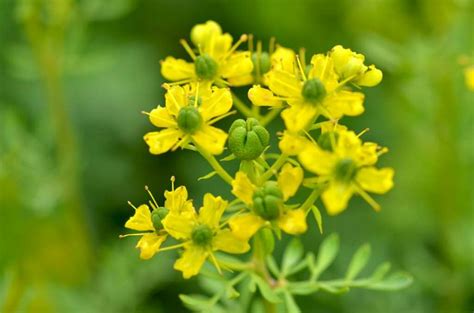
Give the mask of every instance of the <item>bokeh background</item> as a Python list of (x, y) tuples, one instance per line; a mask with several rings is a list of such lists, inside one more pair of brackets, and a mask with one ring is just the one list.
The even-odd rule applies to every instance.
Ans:
[[(158, 197), (169, 184), (169, 177), (176, 174), (178, 183), (189, 185), (192, 197), (200, 199), (205, 191), (229, 194), (217, 177), (197, 184), (196, 178), (210, 171), (206, 163), (193, 153), (181, 151), (161, 156), (150, 156), (141, 136), (153, 128), (141, 111), (151, 109), (164, 101), (159, 61), (168, 55), (186, 57), (177, 40), (188, 37), (192, 25), (214, 19), (236, 37), (243, 33), (252, 33), (266, 44), (272, 35), (284, 46), (295, 48), (306, 47), (308, 54), (327, 51), (336, 44), (341, 44), (363, 54), (385, 72), (382, 85), (366, 90), (366, 114), (357, 118), (347, 118), (342, 122), (359, 131), (368, 126), (371, 130), (363, 137), (389, 147), (391, 152), (383, 157), (381, 163), (396, 168), (395, 188), (387, 196), (376, 198), (383, 206), (383, 212), (375, 213), (361, 199), (353, 199), (349, 210), (337, 217), (324, 216), (325, 232), (322, 236), (313, 228), (303, 239), (307, 250), (316, 251), (319, 242), (330, 233), (337, 232), (341, 235), (342, 251), (328, 276), (341, 274), (357, 246), (368, 241), (373, 247), (372, 267), (384, 260), (390, 261), (395, 269), (408, 271), (414, 276), (415, 282), (406, 290), (390, 293), (355, 290), (343, 295), (316, 294), (307, 298), (296, 298), (305, 312), (450, 312), (473, 312), (474, 298), (473, 133), (474, 94), (465, 84), (464, 69), (473, 63), (473, 2), (468, 0), (305, 0), (280, 1), (248, 0), (235, 1), (135, 0), (0, 0), (0, 312), (145, 312), (186, 312), (177, 294), (199, 291), (197, 280), (185, 281), (172, 268), (173, 252), (161, 254), (150, 261), (139, 261), (134, 238), (118, 240), (118, 235), (125, 232), (123, 224), (133, 212), (126, 204), (127, 199), (138, 204), (148, 199), (143, 187), (148, 184)], [(281, 125), (277, 124), (271, 129), (274, 134)]]

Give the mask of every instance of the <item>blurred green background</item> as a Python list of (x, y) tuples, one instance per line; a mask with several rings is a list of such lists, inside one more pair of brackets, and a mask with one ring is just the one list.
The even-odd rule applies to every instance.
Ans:
[[(178, 184), (186, 184), (198, 203), (205, 191), (228, 195), (228, 189), (216, 178), (197, 184), (196, 178), (210, 172), (207, 164), (192, 152), (180, 151), (160, 156), (149, 155), (142, 134), (154, 128), (140, 111), (149, 110), (164, 101), (159, 61), (168, 55), (186, 57), (177, 40), (188, 37), (192, 26), (212, 18), (235, 37), (243, 33), (252, 33), (266, 44), (272, 35), (284, 46), (295, 48), (306, 47), (308, 55), (329, 50), (334, 45), (341, 44), (363, 54), (385, 72), (382, 84), (366, 91), (366, 114), (357, 118), (347, 118), (342, 121), (358, 131), (368, 127), (372, 130), (363, 137), (389, 147), (391, 152), (382, 158), (381, 164), (396, 168), (396, 186), (387, 196), (377, 198), (383, 206), (382, 213), (374, 213), (361, 199), (353, 199), (349, 210), (337, 217), (325, 217), (325, 233), (322, 237), (313, 227), (303, 238), (307, 250), (315, 251), (322, 238), (333, 232), (341, 234), (342, 254), (328, 276), (341, 274), (351, 255), (360, 244), (368, 241), (373, 247), (373, 265), (384, 260), (391, 261), (394, 268), (406, 270), (414, 276), (415, 283), (404, 291), (389, 293), (355, 290), (343, 295), (316, 294), (311, 297), (297, 299), (305, 312), (453, 312), (470, 312), (474, 309), (473, 140), (473, 95), (464, 82), (463, 69), (473, 62), (473, 2), (468, 0), (386, 0), (294, 1), (76, 0), (0, 0), (0, 312), (185, 312), (177, 294), (199, 291), (196, 280), (185, 281), (172, 268), (173, 252), (162, 254), (149, 261), (139, 261), (134, 238), (119, 240), (117, 235), (126, 232), (122, 225), (133, 212), (126, 204), (127, 199), (138, 205), (147, 199), (143, 186), (148, 184), (160, 199), (171, 175), (176, 175)], [(282, 125), (275, 125), (272, 134)]]

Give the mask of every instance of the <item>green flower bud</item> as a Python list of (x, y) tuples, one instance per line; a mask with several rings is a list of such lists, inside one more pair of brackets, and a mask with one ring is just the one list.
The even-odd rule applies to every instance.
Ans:
[(253, 196), (253, 206), (255, 213), (262, 217), (263, 219), (268, 220), (273, 220), (279, 217), (281, 209), (283, 205), (283, 195), (281, 191), (278, 186), (277, 182), (273, 181), (267, 181), (263, 186), (263, 187), (256, 191)]
[(234, 121), (229, 130), (229, 134), (228, 145), (231, 152), (238, 158), (242, 160), (252, 160), (260, 156), (269, 142), (269, 132), (262, 126), (261, 126), (257, 120), (253, 118), (248, 118), (247, 121), (240, 119)]
[(194, 227), (191, 234), (192, 241), (197, 245), (202, 246), (207, 246), (211, 243), (213, 236), (213, 231), (208, 225), (202, 224)]
[(357, 171), (357, 167), (355, 163), (352, 159), (348, 158), (347, 158), (340, 160), (336, 165), (334, 171), (334, 175), (338, 181), (349, 183), (353, 180), (355, 176)]
[[(332, 152), (333, 150), (333, 144), (337, 144), (338, 139), (340, 135), (336, 132), (329, 131), (331, 132), (325, 132), (320, 135), (317, 141), (318, 144), (321, 149)], [(331, 141), (335, 140), (334, 141), (334, 142)]]
[(177, 119), (177, 123), (179, 128), (186, 133), (193, 133), (198, 130), (202, 123), (202, 118), (199, 112), (196, 107), (192, 106), (187, 106), (180, 109)]
[(253, 69), (252, 74), (256, 75), (257, 73), (257, 64), (259, 68), (259, 74), (262, 75), (266, 73), (270, 70), (271, 66), (271, 62), (269, 54), (266, 52), (262, 52), (260, 53), (254, 52), (251, 57), (252, 63), (254, 64), (254, 68)]
[(207, 54), (203, 54), (195, 58), (195, 72), (198, 77), (202, 79), (212, 79), (216, 76), (217, 72), (218, 66), (217, 62), (210, 56)]
[(302, 95), (306, 101), (312, 102), (314, 103), (318, 102), (323, 99), (326, 94), (326, 90), (323, 83), (322, 83), (320, 79), (314, 78), (306, 81), (303, 86), (302, 91)]
[(162, 221), (166, 216), (168, 214), (169, 210), (164, 207), (159, 207), (155, 210), (153, 210), (152, 215), (152, 219), (153, 225), (155, 229), (157, 232), (163, 229), (163, 226)]

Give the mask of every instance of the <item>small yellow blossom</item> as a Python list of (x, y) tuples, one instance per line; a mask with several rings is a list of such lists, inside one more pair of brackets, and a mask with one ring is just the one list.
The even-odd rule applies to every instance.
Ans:
[(145, 142), (148, 144), (150, 153), (155, 154), (161, 154), (179, 147), (186, 147), (190, 142), (195, 145), (214, 155), (222, 153), (227, 136), (225, 132), (210, 125), (226, 115), (232, 107), (232, 97), (229, 89), (213, 87), (210, 92), (200, 97), (198, 91), (192, 92), (189, 86), (174, 86), (170, 87), (165, 85), (168, 89), (165, 96), (166, 102), (165, 107), (159, 106), (151, 111), (149, 114), (150, 121), (157, 127), (165, 129), (147, 133), (144, 137)]
[(209, 256), (214, 263), (219, 268), (213, 253), (218, 250), (234, 254), (239, 254), (247, 252), (250, 248), (247, 241), (238, 238), (227, 228), (223, 228), (220, 224), (220, 220), (228, 204), (220, 197), (215, 197), (208, 192), (204, 197), (203, 205), (200, 209), (198, 215), (194, 210), (189, 214), (179, 214), (172, 212), (165, 217), (163, 224), (165, 229), (169, 235), (182, 242), (184, 250), (181, 256), (175, 263), (174, 268), (182, 272), (184, 278), (189, 278), (199, 273), (202, 265)]
[(209, 88), (214, 82), (220, 85), (241, 86), (252, 83), (253, 79), (252, 73), (253, 67), (249, 51), (235, 51), (243, 41), (247, 40), (247, 36), (243, 35), (233, 46), (231, 34), (223, 33), (221, 28), (215, 21), (208, 21), (205, 23), (194, 26), (191, 32), (191, 40), (198, 49), (199, 55), (183, 40), (181, 42), (193, 60), (192, 63), (172, 57), (167, 57), (161, 64), (161, 70), (162, 74), (166, 79), (180, 83), (195, 83), (199, 81), (201, 88)]
[(354, 193), (361, 195), (375, 210), (380, 210), (379, 206), (365, 191), (382, 194), (390, 190), (393, 186), (393, 178), (394, 172), (392, 168), (386, 168), (378, 169), (373, 166), (378, 161), (378, 156), (386, 150), (379, 150), (377, 145), (373, 143), (363, 143), (360, 139), (354, 132), (340, 129), (336, 131), (323, 132), (317, 143), (307, 145), (305, 150), (299, 154), (299, 159), (302, 165), (308, 170), (318, 175), (319, 181), (328, 183), (322, 194), (322, 200), (329, 214), (336, 215), (345, 209), (350, 199)]
[(467, 86), (470, 90), (474, 90), (474, 66), (468, 66), (464, 71), (465, 77), (465, 81)]
[[(283, 177), (277, 181), (267, 181), (259, 188), (252, 183), (246, 174), (240, 171), (238, 171), (232, 184), (232, 193), (240, 199), (249, 207), (249, 211), (232, 217), (229, 221), (230, 228), (235, 235), (243, 240), (247, 240), (253, 236), (258, 230), (266, 225), (279, 228), (289, 234), (299, 234), (303, 233), (307, 230), (306, 217), (306, 212), (300, 209), (291, 209), (284, 205), (284, 201), (293, 195), (299, 187), (303, 178), (303, 173), (301, 168), (294, 168), (290, 165), (286, 165), (280, 174)], [(285, 180), (290, 177), (295, 180), (291, 181)]]

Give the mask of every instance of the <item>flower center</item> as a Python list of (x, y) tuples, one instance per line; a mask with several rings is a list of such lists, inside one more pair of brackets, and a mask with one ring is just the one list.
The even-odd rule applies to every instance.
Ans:
[(321, 134), (317, 141), (319, 147), (324, 150), (332, 152), (333, 151), (333, 145), (336, 145), (339, 135), (337, 132), (329, 131)]
[(323, 99), (326, 94), (326, 91), (323, 83), (319, 79), (315, 78), (306, 81), (303, 86), (302, 91), (302, 95), (306, 101), (314, 103), (318, 102)]
[(181, 108), (178, 114), (177, 121), (179, 128), (186, 133), (193, 133), (198, 130), (202, 123), (202, 119), (201, 115), (197, 109), (193, 106), (188, 106)]
[(195, 72), (198, 77), (202, 79), (210, 79), (214, 78), (217, 73), (218, 65), (216, 61), (213, 58), (206, 54), (202, 54), (195, 59)]
[(348, 182), (352, 181), (355, 176), (357, 169), (355, 162), (351, 159), (350, 158), (346, 158), (341, 160), (336, 164), (334, 171), (334, 174), (337, 180), (341, 181), (342, 182)]
[(155, 229), (157, 232), (163, 229), (163, 226), (162, 221), (166, 216), (168, 214), (169, 210), (164, 207), (159, 207), (155, 210), (153, 210), (152, 215), (152, 219), (153, 225)]
[(194, 227), (191, 236), (193, 243), (200, 246), (207, 246), (211, 243), (213, 236), (213, 232), (209, 226), (204, 224), (202, 224)]
[(275, 181), (267, 181), (264, 186), (255, 192), (253, 196), (253, 206), (256, 214), (260, 216), (266, 220), (273, 220), (279, 217), (281, 208), (283, 205), (283, 195)]

